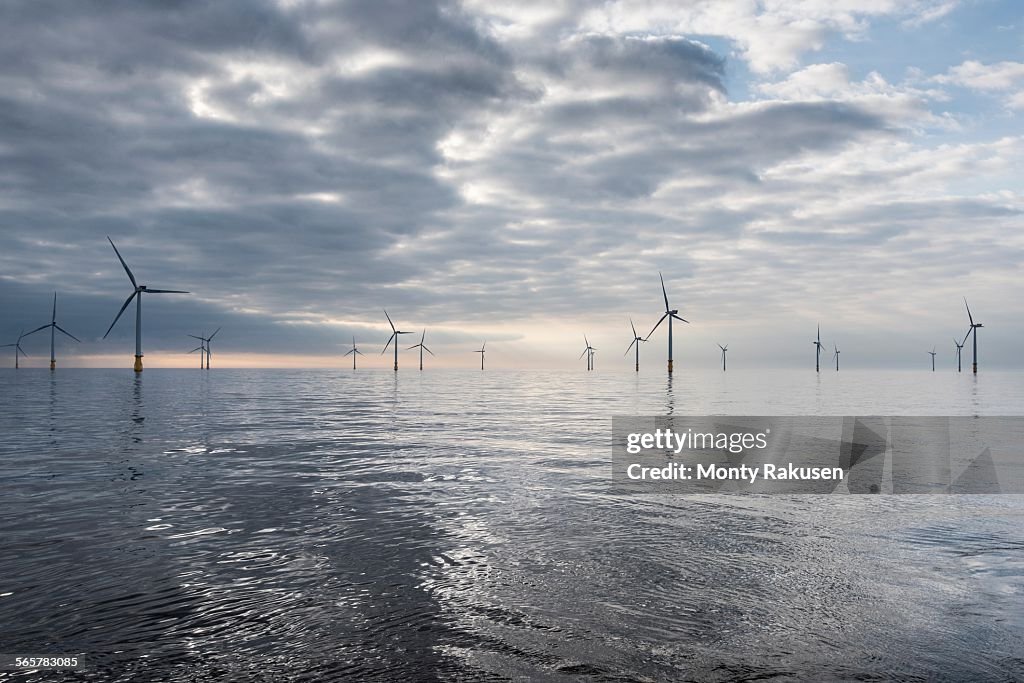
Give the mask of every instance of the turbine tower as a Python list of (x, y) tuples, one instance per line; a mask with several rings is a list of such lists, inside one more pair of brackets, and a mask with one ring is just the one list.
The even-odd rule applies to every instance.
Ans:
[(399, 335), (404, 334), (411, 334), (411, 332), (397, 330), (394, 325), (385, 309), (385, 314), (393, 332), (387, 343), (382, 351), (382, 355), (386, 352), (389, 345), (394, 341), (394, 371), (398, 372), (398, 343)]
[(665, 312), (647, 336), (648, 340), (663, 320), (668, 319), (668, 372), (670, 375), (673, 371), (673, 327), (672, 322), (673, 318), (683, 322), (688, 323), (688, 321), (680, 317), (677, 309), (671, 309), (669, 304), (662, 274), (659, 271), (659, 277), (661, 280), (661, 284), (665, 306)]
[(961, 367), (961, 360), (962, 350), (964, 343), (957, 342), (954, 338), (954, 343), (956, 347), (956, 354), (958, 373), (962, 372)]
[(839, 369), (839, 357), (840, 351), (834, 343), (834, 358), (836, 365), (836, 370), (838, 373)]
[(635, 346), (635, 368), (636, 372), (639, 372), (639, 343), (648, 341), (637, 334), (632, 320), (630, 317), (630, 322), (633, 335), (633, 339), (631, 343), (624, 354), (625, 355), (629, 354), (629, 350)]
[(19, 367), (19, 354), (28, 357), (28, 355), (21, 347), (20, 343), (22, 338), (27, 335), (22, 331), (19, 335), (16, 343), (2, 345), (2, 347), (15, 347), (15, 368), (18, 369)]
[(358, 350), (354, 336), (353, 335), (352, 344), (352, 349), (345, 354), (345, 356), (352, 355), (353, 365), (353, 370), (357, 369), (356, 368), (356, 355), (365, 355), (360, 351)]
[(580, 357), (581, 359), (585, 354), (587, 357), (587, 370), (589, 371), (593, 370), (593, 354), (596, 349), (590, 345), (589, 341), (585, 334), (585, 340), (586, 346), (583, 352)]
[(970, 328), (964, 340), (965, 344), (967, 337), (973, 335), (973, 349), (972, 372), (977, 375), (978, 367), (977, 340), (977, 329), (983, 327), (983, 323), (974, 323), (971, 313), (965, 297), (965, 305), (969, 318), (970, 324)]
[(485, 352), (486, 340), (480, 349), (472, 352), (481, 354), (481, 370), (484, 371), (484, 362)]
[(816, 372), (820, 372), (820, 355), (824, 348), (820, 341), (820, 324), (817, 330), (817, 339), (812, 342), (816, 347)]
[(206, 349), (203, 343), (201, 342), (200, 346), (195, 348), (189, 352), (190, 354), (200, 350), (200, 369), (204, 369), (204, 358)]
[(931, 356), (932, 371), (934, 372), (935, 370), (935, 358), (936, 354), (935, 347), (933, 347), (933, 351), (929, 352), (928, 352)]
[(728, 345), (722, 346), (721, 344), (717, 344), (721, 350), (722, 354), (722, 358), (723, 372), (727, 371), (726, 370), (726, 354)]
[(410, 350), (416, 348), (420, 348), (419, 355), (419, 368), (422, 372), (423, 368), (423, 351), (425, 350), (433, 356), (435, 355), (430, 349), (426, 347), (424, 343), (425, 337), (425, 327), (421, 336), (421, 342), (416, 345), (410, 347), (406, 350)]
[(145, 285), (138, 285), (136, 279), (110, 238), (108, 239), (131, 282), (134, 290), (122, 306), (119, 312), (103, 337), (106, 338), (132, 300), (136, 299), (136, 344), (134, 372), (143, 372), (142, 334), (141, 329), (142, 309), (142, 293), (190, 293), (186, 291), (173, 290), (150, 289)]
[(50, 348), (51, 352), (50, 369), (54, 371), (56, 367), (55, 350), (55, 331), (59, 331), (77, 342), (81, 341), (59, 326), (56, 322), (56, 305), (57, 295), (55, 291), (54, 296), (51, 323), (39, 327), (24, 335), (27, 336), (39, 331), (49, 328), (51, 332)]
[(221, 328), (217, 328), (215, 332), (208, 337), (205, 337), (193, 335), (187, 335), (193, 338), (200, 340), (206, 357), (206, 369), (210, 369), (210, 364), (211, 354), (210, 343), (213, 337), (218, 333)]

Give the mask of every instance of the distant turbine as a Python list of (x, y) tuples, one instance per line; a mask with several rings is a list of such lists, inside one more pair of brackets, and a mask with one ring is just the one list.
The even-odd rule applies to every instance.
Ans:
[(957, 361), (958, 373), (961, 372), (961, 354), (964, 344), (958, 342), (954, 338), (954, 343), (956, 347), (956, 357)]
[(481, 354), (481, 370), (484, 370), (484, 364), (485, 350), (486, 342), (484, 342), (481, 349), (472, 352)]
[(668, 319), (668, 372), (670, 375), (673, 371), (673, 329), (672, 322), (673, 318), (686, 323), (690, 322), (677, 315), (679, 310), (670, 308), (668, 300), (663, 278), (661, 272), (658, 273), (661, 280), (661, 284), (665, 306), (665, 312), (647, 336), (648, 340), (663, 320)]
[(977, 340), (977, 329), (983, 327), (983, 323), (975, 323), (971, 314), (965, 297), (965, 305), (969, 318), (970, 324), (970, 328), (964, 339), (964, 343), (966, 342), (967, 336), (971, 336), (973, 332), (973, 353), (972, 370), (974, 374), (977, 374), (978, 367)]
[(201, 340), (204, 350), (206, 358), (206, 369), (210, 369), (211, 349), (209, 344), (221, 328), (217, 328), (215, 332), (208, 337), (205, 337), (193, 335), (187, 335), (195, 339)]
[(28, 354), (24, 352), (20, 345), (21, 339), (27, 335), (22, 331), (19, 335), (16, 343), (2, 345), (2, 347), (15, 347), (15, 368), (18, 369), (19, 367), (19, 353), (24, 356), (28, 358)]
[(936, 354), (935, 347), (933, 347), (933, 351), (927, 353), (931, 354), (932, 370), (934, 373), (935, 369), (935, 358)]
[(143, 293), (190, 293), (186, 291), (150, 289), (145, 285), (138, 285), (136, 279), (110, 238), (108, 239), (115, 251), (134, 288), (133, 292), (124, 303), (119, 312), (103, 337), (105, 339), (130, 303), (136, 297), (136, 344), (134, 372), (143, 372), (143, 364), (141, 321), (142, 314), (141, 310)]
[(397, 330), (394, 325), (385, 309), (385, 314), (393, 332), (387, 343), (382, 351), (382, 355), (386, 352), (389, 345), (394, 341), (394, 371), (398, 371), (398, 339), (400, 334), (409, 334), (413, 332)]
[(589, 341), (585, 334), (585, 340), (586, 346), (583, 352), (580, 357), (581, 359), (585, 354), (587, 357), (587, 370), (589, 371), (593, 370), (593, 354), (596, 349), (590, 345)]
[(633, 322), (630, 317), (630, 322), (633, 335), (633, 339), (626, 351), (624, 355), (628, 354), (631, 348), (636, 347), (635, 353), (636, 357), (635, 370), (639, 373), (639, 343), (648, 341), (637, 334)]
[(420, 348), (419, 355), (419, 368), (422, 372), (423, 368), (423, 351), (425, 350), (433, 356), (435, 355), (430, 349), (426, 347), (424, 343), (425, 337), (425, 328), (421, 336), (421, 342), (418, 344), (410, 347), (406, 350), (410, 350), (416, 348)]
[(837, 346), (834, 345), (834, 358), (836, 365), (836, 370), (838, 373), (839, 369), (839, 358), (840, 350), (838, 350)]
[(345, 354), (345, 356), (352, 355), (353, 365), (353, 370), (357, 369), (356, 368), (356, 355), (365, 355), (357, 349), (356, 342), (353, 335), (352, 344), (352, 349)]
[(202, 342), (201, 342), (200, 346), (195, 348), (189, 352), (190, 354), (200, 350), (200, 369), (204, 369), (204, 359), (206, 348)]
[(820, 341), (820, 324), (817, 331), (817, 337), (816, 341), (812, 342), (816, 347), (816, 372), (820, 372), (820, 355), (824, 348)]
[(50, 348), (51, 352), (50, 369), (54, 371), (56, 367), (55, 352), (55, 331), (60, 331), (77, 342), (81, 341), (59, 326), (56, 322), (56, 303), (57, 295), (55, 291), (54, 296), (51, 323), (39, 327), (24, 335), (27, 336), (39, 331), (49, 328), (51, 331), (51, 341)]
[(718, 345), (722, 352), (722, 356), (723, 372), (726, 371), (726, 354), (728, 345), (723, 346), (719, 343)]

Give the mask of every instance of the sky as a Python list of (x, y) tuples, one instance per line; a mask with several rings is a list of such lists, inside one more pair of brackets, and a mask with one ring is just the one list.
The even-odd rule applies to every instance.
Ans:
[[(286, 0), (225, 0), (216, 3), (13, 0), (0, 4), (0, 344), (49, 321), (53, 291), (58, 291), (58, 323), (83, 341), (59, 340), (59, 365), (130, 367), (134, 350), (133, 308), (101, 339), (132, 287), (105, 237), (111, 236), (142, 285), (192, 292), (145, 297), (143, 341), (147, 367), (197, 366), (190, 337), (222, 328), (214, 343), (214, 366), (339, 366), (355, 336), (366, 367), (386, 367), (387, 311), (401, 329), (425, 332), (433, 366), (474, 367), (485, 339), (489, 367), (583, 368), (584, 334), (597, 349), (597, 369), (629, 369), (630, 317), (645, 336), (663, 311), (658, 273), (663, 273), (671, 303), (689, 323), (675, 327), (677, 367), (715, 367), (720, 343), (729, 344), (730, 368), (809, 367), (817, 325), (827, 346), (839, 345), (845, 368), (928, 367), (934, 345), (939, 367), (953, 367), (954, 342), (968, 330), (963, 297), (985, 327), (979, 336), (983, 367), (1024, 368), (1019, 350), (1024, 328), (1024, 6), (1015, 0), (770, 0), (434, 2)], [(643, 364), (664, 365), (665, 325), (641, 348)], [(29, 367), (48, 363), (46, 332), (25, 339)], [(414, 334), (403, 336), (403, 364), (415, 366)]]

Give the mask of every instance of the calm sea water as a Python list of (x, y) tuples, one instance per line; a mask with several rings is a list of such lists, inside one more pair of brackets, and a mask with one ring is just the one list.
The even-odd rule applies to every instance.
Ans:
[(679, 372), (670, 384), (662, 373), (459, 371), (335, 371), (147, 370), (140, 378), (124, 370), (0, 370), (0, 653), (84, 653), (93, 670), (64, 678), (107, 680), (691, 680), (1024, 680), (1024, 498), (1017, 496), (613, 496), (608, 493), (611, 416), (634, 414), (797, 414), (1024, 415), (1024, 375), (1016, 373), (841, 372)]

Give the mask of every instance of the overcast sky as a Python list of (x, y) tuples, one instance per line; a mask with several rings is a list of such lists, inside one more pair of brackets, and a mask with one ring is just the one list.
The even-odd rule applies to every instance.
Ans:
[[(657, 271), (663, 271), (672, 303), (692, 323), (676, 335), (679, 365), (715, 366), (718, 342), (729, 343), (732, 368), (813, 364), (812, 338), (819, 322), (825, 344), (838, 343), (846, 367), (927, 367), (933, 344), (946, 368), (968, 325), (962, 297), (986, 326), (978, 340), (990, 367), (1019, 366), (1024, 304), (1024, 10), (1017, 0), (696, 0), (673, 2), (507, 2), (355, 2), (222, 0), (216, 3), (7, 0), (0, 11), (0, 344), (48, 321), (52, 292), (60, 291), (58, 323), (84, 341), (61, 343), (62, 364), (131, 365), (133, 317), (130, 310), (106, 340), (100, 339), (131, 289), (105, 237), (111, 235), (141, 283), (193, 293), (147, 296), (143, 316), (147, 366), (193, 364), (188, 336), (223, 327), (215, 347), (219, 365), (337, 363), (355, 335), (370, 364), (385, 365), (380, 351), (389, 333), (383, 307), (404, 330), (423, 330), (439, 364), (472, 367), (485, 338), (491, 366), (579, 367), (584, 332), (598, 349), (598, 367), (628, 369), (629, 315), (645, 335), (663, 309)], [(665, 334), (661, 328), (643, 349), (645, 362), (663, 365)], [(31, 364), (45, 364), (48, 340), (42, 333), (25, 341)]]

